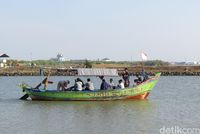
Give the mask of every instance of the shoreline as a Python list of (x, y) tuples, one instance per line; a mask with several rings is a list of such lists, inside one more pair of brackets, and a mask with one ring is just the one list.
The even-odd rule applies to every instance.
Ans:
[[(46, 76), (50, 70), (51, 73), (51, 76), (77, 76), (77, 71), (76, 69), (64, 68), (42, 68), (41, 70), (41, 67), (11, 67), (9, 68), (0, 68), (0, 76), (44, 76), (42, 75)], [(157, 72), (161, 72), (162, 74), (162, 76), (200, 76), (200, 66), (163, 66), (159, 67), (153, 66), (144, 66), (144, 68), (150, 75), (154, 75)], [(120, 76), (125, 68), (128, 68), (129, 73), (133, 76), (141, 72), (142, 68), (141, 66), (125, 67), (127, 66), (121, 67), (110, 67), (112, 66), (106, 67), (106, 66), (103, 68), (117, 69)], [(98, 68), (97, 66), (96, 68)]]

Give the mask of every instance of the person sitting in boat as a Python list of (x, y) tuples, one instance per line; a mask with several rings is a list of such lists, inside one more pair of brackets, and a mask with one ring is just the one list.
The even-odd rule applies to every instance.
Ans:
[(83, 89), (85, 85), (83, 81), (79, 78), (77, 78), (76, 80), (75, 78), (75, 82), (74, 86), (72, 86), (68, 89), (71, 91), (82, 91), (82, 89)]
[(124, 89), (125, 87), (122, 79), (121, 79), (117, 82), (119, 82), (117, 86), (117, 89)]
[(65, 81), (64, 79), (63, 81), (59, 81), (57, 85), (57, 90), (59, 91), (63, 91), (67, 90), (67, 87), (70, 83), (70, 81), (68, 80)]
[(85, 86), (83, 81), (79, 78), (78, 77), (75, 81), (75, 83), (74, 90), (77, 91), (82, 91), (84, 87)]
[(88, 78), (86, 83), (85, 86), (85, 90), (89, 91), (93, 91), (94, 90), (94, 86), (90, 79), (91, 78)]
[(122, 77), (124, 81), (125, 87), (129, 87), (130, 83), (130, 79), (129, 81), (130, 78), (129, 73), (127, 68), (125, 68), (124, 73), (123, 71)]
[(109, 84), (112, 89), (115, 89), (115, 85), (112, 78), (110, 78)]
[(147, 72), (143, 69), (142, 70), (141, 74), (143, 78), (142, 82), (143, 80), (143, 82), (149, 79)]
[(140, 74), (136, 74), (136, 78), (138, 78), (133, 81), (137, 84), (135, 85), (137, 85), (141, 83), (142, 83), (142, 78), (138, 75)]
[(104, 76), (99, 76), (99, 77), (102, 81), (100, 88), (100, 90), (104, 90), (111, 89), (111, 87), (106, 81), (104, 78)]

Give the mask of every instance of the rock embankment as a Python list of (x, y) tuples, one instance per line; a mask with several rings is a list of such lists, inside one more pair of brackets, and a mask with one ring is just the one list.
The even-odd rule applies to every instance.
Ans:
[[(0, 68), (0, 76), (34, 76), (47, 75), (50, 71), (52, 76), (75, 76), (77, 75), (77, 71), (76, 69), (62, 68), (49, 68), (31, 67), (12, 67), (8, 68)], [(163, 76), (175, 76), (173, 75), (182, 76), (199, 76), (200, 74), (200, 66), (164, 66), (160, 67), (150, 66), (145, 66), (144, 68), (148, 73), (153, 75), (154, 74), (157, 72), (161, 72)], [(131, 75), (134, 75), (141, 72), (142, 68), (141, 66), (134, 66), (132, 67), (127, 67)], [(120, 75), (126, 67), (106, 67), (105, 65), (105, 68), (114, 68), (118, 70), (119, 74)]]

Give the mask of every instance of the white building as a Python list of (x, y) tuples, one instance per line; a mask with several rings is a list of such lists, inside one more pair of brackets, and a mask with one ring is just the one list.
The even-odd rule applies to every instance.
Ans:
[(8, 58), (10, 57), (6, 54), (2, 54), (0, 57), (0, 67), (6, 67), (7, 65), (7, 58)]

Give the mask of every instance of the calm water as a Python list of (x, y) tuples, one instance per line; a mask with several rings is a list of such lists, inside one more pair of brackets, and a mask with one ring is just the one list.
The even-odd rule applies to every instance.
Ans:
[[(144, 134), (158, 134), (160, 128), (164, 127), (180, 126), (178, 127), (200, 128), (200, 82), (199, 77), (162, 77), (150, 95), (149, 100), (131, 101), (111, 101), (89, 102), (90, 101), (82, 102), (62, 102), (28, 101), (17, 100), (22, 96), (21, 90), (18, 86), (19, 83), (25, 82), (34, 86), (38, 84), (44, 77), (0, 77), (0, 133), (5, 134), (62, 134), (66, 133), (73, 134)], [(56, 82), (62, 79), (69, 79), (72, 81), (73, 77), (53, 77), (50, 79)], [(95, 85), (98, 86), (100, 81), (94, 76)], [(55, 88), (57, 84), (53, 84), (50, 88)]]

